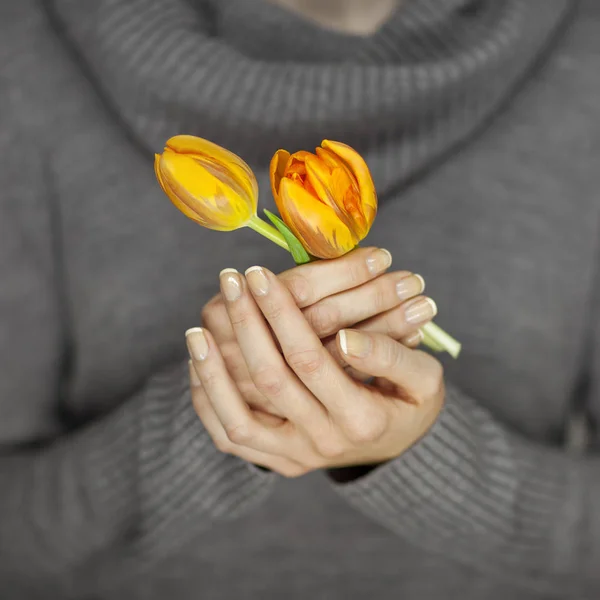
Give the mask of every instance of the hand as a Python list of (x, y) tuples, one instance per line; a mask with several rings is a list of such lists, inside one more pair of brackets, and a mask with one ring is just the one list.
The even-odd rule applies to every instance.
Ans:
[(251, 409), (230, 373), (214, 337), (205, 329), (189, 330), (187, 339), (192, 359), (190, 372), (194, 408), (219, 449), (287, 476), (299, 476), (311, 470), (339, 466), (380, 463), (402, 454), (424, 435), (435, 420), (443, 404), (444, 390), (442, 367), (437, 360), (425, 353), (410, 349), (387, 335), (354, 330), (342, 330), (336, 337), (337, 349), (350, 366), (376, 377), (369, 386), (351, 378), (326, 349), (298, 307), (292, 293), (270, 272), (262, 267), (248, 270), (246, 279), (239, 275), (239, 297), (225, 303), (235, 335), (254, 387), (276, 408), (282, 418)]
[[(435, 304), (418, 296), (424, 289), (423, 279), (406, 271), (382, 274), (390, 266), (391, 258), (387, 251), (365, 247), (336, 260), (321, 261), (293, 268), (279, 275), (280, 280), (290, 292), (309, 323), (339, 364), (346, 368), (353, 377), (364, 380), (367, 376), (348, 366), (335, 341), (335, 334), (344, 327), (353, 326), (361, 330), (387, 334), (408, 346), (418, 346), (423, 336), (418, 328), (435, 316)], [(236, 271), (227, 268), (221, 275), (221, 285), (223, 292), (211, 300), (202, 310), (202, 322), (211, 332), (222, 353), (228, 370), (248, 404), (254, 409), (282, 416), (272, 404), (256, 388), (251, 378), (227, 310), (227, 303), (237, 302), (236, 319), (244, 318), (245, 304), (253, 299), (246, 294), (238, 300), (233, 300), (242, 290), (242, 281)]]

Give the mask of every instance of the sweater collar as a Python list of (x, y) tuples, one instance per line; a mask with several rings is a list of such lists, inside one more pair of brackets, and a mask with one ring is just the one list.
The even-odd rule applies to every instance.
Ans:
[(342, 140), (367, 154), (378, 186), (393, 185), (407, 178), (475, 130), (504, 101), (551, 41), (554, 33), (565, 20), (575, 0), (406, 0), (379, 32), (364, 38), (329, 32), (263, 0), (96, 0), (92, 4), (74, 0), (45, 0), (66, 41), (74, 48), (99, 91), (135, 138), (150, 151), (161, 151), (166, 138), (182, 132), (206, 137), (240, 154), (253, 166), (265, 166), (278, 146), (292, 150), (315, 147), (323, 137)]

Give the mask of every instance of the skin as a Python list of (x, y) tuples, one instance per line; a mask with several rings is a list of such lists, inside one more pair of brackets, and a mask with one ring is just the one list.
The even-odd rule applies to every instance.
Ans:
[[(262, 267), (253, 267), (243, 275), (229, 269), (221, 274), (222, 293), (206, 305), (202, 313), (206, 328), (189, 330), (186, 337), (190, 351), (190, 379), (194, 408), (218, 449), (292, 478), (312, 470), (351, 465), (380, 463), (401, 455), (426, 433), (440, 413), (444, 398), (443, 370), (439, 362), (428, 354), (409, 347), (419, 343), (418, 329), (431, 315), (418, 324), (405, 321), (410, 307), (423, 302), (421, 279), (405, 271), (386, 273), (386, 255), (375, 248), (362, 248), (340, 258), (296, 267), (277, 276)], [(398, 281), (404, 281), (404, 298), (396, 295)]]
[(285, 7), (326, 28), (356, 35), (368, 35), (374, 32), (387, 20), (398, 5), (399, 0), (269, 0), (273, 3)]

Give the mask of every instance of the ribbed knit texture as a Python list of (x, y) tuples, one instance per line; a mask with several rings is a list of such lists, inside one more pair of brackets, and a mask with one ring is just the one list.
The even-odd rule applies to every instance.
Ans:
[[(600, 593), (600, 468), (595, 431), (583, 455), (567, 451), (568, 426), (575, 407), (595, 421), (600, 420), (600, 352), (598, 159), (600, 10), (595, 0), (586, 0), (576, 14), (568, 0), (406, 0), (378, 33), (363, 39), (327, 32), (261, 0), (47, 0), (23, 0), (0, 9), (0, 598), (150, 599), (313, 598), (493, 599), (597, 598)], [(242, 154), (257, 170), (263, 192), (267, 191), (265, 167), (273, 149), (311, 147), (323, 137), (342, 139), (365, 152), (380, 191), (382, 207), (369, 241), (391, 250), (396, 266), (422, 273), (441, 310), (438, 322), (464, 342), (461, 360), (447, 362), (447, 405), (431, 431), (404, 455), (359, 477), (351, 470), (287, 481), (217, 451), (193, 411), (188, 393), (183, 331), (198, 323), (200, 308), (216, 291), (219, 270), (263, 264), (277, 271), (290, 266), (287, 255), (249, 231), (226, 234), (201, 230), (171, 207), (153, 179), (152, 155), (170, 135), (186, 132), (206, 136)]]
[(411, 0), (375, 35), (363, 40), (319, 30), (263, 0), (206, 0), (198, 2), (152, 0), (100, 1), (92, 5), (75, 0), (53, 0), (49, 3), (85, 60), (92, 77), (138, 140), (154, 152), (175, 132), (200, 134), (241, 154), (255, 166), (266, 165), (276, 148), (308, 148), (319, 144), (325, 130), (331, 139), (342, 139), (366, 153), (381, 196), (469, 134), (498, 107), (544, 49), (571, 4), (568, 0), (547, 0), (542, 11), (538, 3), (519, 0), (492, 2), (465, 0)]

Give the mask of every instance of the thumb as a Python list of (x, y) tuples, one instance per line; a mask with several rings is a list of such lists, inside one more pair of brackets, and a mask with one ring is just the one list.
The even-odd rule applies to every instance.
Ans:
[(350, 329), (345, 329), (338, 332), (337, 342), (342, 355), (350, 366), (372, 376), (384, 378), (403, 388), (416, 399), (425, 397), (441, 384), (443, 378), (441, 364), (431, 356), (421, 351), (411, 349), (383, 334), (371, 333)]

